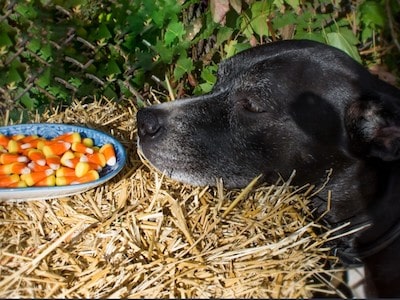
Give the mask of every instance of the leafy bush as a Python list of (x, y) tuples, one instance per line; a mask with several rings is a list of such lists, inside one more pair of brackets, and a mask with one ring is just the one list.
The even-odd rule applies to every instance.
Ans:
[(69, 105), (74, 98), (84, 98), (88, 101), (101, 95), (120, 101), (126, 98), (138, 99), (138, 105), (144, 105), (140, 100), (154, 86), (179, 97), (189, 93), (201, 93), (209, 91), (215, 82), (216, 63), (245, 49), (271, 40), (301, 38), (316, 40), (338, 47), (366, 65), (379, 63), (383, 52), (391, 69), (398, 66), (399, 49), (389, 45), (396, 42), (398, 26), (395, 22), (400, 10), (398, 1), (370, 0), (341, 1), (329, 0), (311, 1), (289, 0), (213, 0), (209, 1), (199, 0), (176, 1), (172, 0), (54, 0), (22, 0), (1, 4), (0, 29), (0, 96), (3, 100), (0, 108), (33, 109), (50, 106)]

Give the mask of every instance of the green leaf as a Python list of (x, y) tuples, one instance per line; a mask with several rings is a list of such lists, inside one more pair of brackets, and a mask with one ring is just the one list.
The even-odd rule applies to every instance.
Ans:
[(21, 3), (16, 5), (15, 10), (17, 12), (23, 17), (27, 19), (33, 19), (37, 17), (37, 13), (33, 6), (30, 6), (26, 4)]
[(318, 33), (312, 31), (302, 30), (297, 30), (294, 37), (296, 39), (306, 39), (315, 41), (323, 43), (325, 43), (325, 41), (321, 33), (318, 32)]
[(101, 76), (109, 76), (115, 74), (120, 74), (121, 72), (121, 70), (115, 60), (110, 60), (103, 66), (99, 72)]
[(49, 68), (47, 69), (46, 69), (36, 81), (35, 83), (40, 87), (44, 89), (50, 84), (51, 78), (51, 73)]
[(238, 43), (235, 45), (234, 46), (236, 50), (236, 53), (238, 53), (250, 48), (251, 48), (251, 45), (248, 43)]
[(289, 11), (282, 15), (277, 15), (272, 21), (275, 29), (278, 29), (283, 27), (287, 25), (296, 24), (296, 16), (294, 12)]
[(285, 0), (285, 2), (289, 5), (295, 10), (297, 10), (297, 8), (298, 8), (300, 4), (300, 0)]
[(176, 80), (180, 80), (183, 76), (184, 75), (190, 72), (194, 69), (193, 62), (191, 59), (183, 55), (181, 55), (181, 56), (176, 63), (174, 71), (174, 79)]
[(236, 49), (235, 45), (237, 44), (237, 40), (231, 40), (224, 46), (224, 50), (226, 54), (226, 58), (228, 58), (236, 54)]
[(50, 44), (48, 43), (42, 46), (39, 52), (39, 54), (44, 60), (48, 62), (52, 62), (53, 58), (52, 57), (52, 49)]
[(165, 46), (164, 43), (159, 40), (158, 40), (155, 46), (155, 48), (157, 52), (160, 56), (161, 61), (165, 63), (169, 64), (173, 61), (172, 60), (174, 53), (174, 49), (172, 49), (168, 47)]
[(361, 58), (358, 52), (357, 48), (346, 36), (339, 32), (332, 32), (326, 34), (326, 38), (329, 45), (333, 46), (340, 49), (345, 52), (352, 57), (352, 58), (361, 63)]
[(110, 13), (106, 13), (102, 12), (98, 17), (100, 23), (107, 23), (111, 20), (112, 16), (112, 14)]
[(146, 71), (150, 71), (152, 69), (153, 65), (153, 56), (151, 53), (147, 52), (137, 52), (135, 55), (139, 65), (140, 66)]
[(367, 40), (371, 39), (372, 35), (373, 37), (374, 32), (372, 28), (368, 27), (364, 29), (363, 29), (361, 33), (361, 38), (362, 42), (366, 42)]
[(165, 27), (166, 21), (178, 21), (178, 15), (181, 9), (180, 2), (175, 0), (159, 0), (157, 1), (154, 0), (150, 1), (142, 1), (145, 8), (145, 11), (150, 17), (159, 29)]
[(359, 39), (357, 37), (353, 32), (353, 31), (348, 28), (344, 27), (343, 27), (339, 29), (339, 33), (351, 44), (353, 45), (357, 45), (359, 43)]
[(39, 39), (31, 39), (28, 44), (27, 47), (29, 50), (35, 53), (39, 53), (37, 52), (39, 51), (41, 47), (41, 43)]
[(19, 100), (23, 105), (25, 107), (30, 110), (30, 109), (34, 109), (37, 106), (38, 102), (38, 101), (30, 97), (29, 93), (25, 93)]
[(163, 9), (160, 10), (158, 6), (156, 1), (143, 1), (143, 10), (144, 8), (143, 15), (148, 16), (149, 16), (158, 28), (162, 28), (164, 23), (166, 11)]
[(199, 85), (200, 89), (200, 91), (197, 91), (195, 92), (197, 95), (205, 93), (209, 93), (212, 89), (214, 85), (207, 82), (205, 83), (203, 83)]
[(137, 86), (142, 87), (144, 85), (145, 77), (144, 70), (142, 69), (138, 69), (134, 71), (134, 76), (131, 80), (132, 83)]
[(221, 45), (222, 43), (226, 41), (230, 38), (231, 38), (233, 33), (233, 29), (232, 29), (228, 27), (222, 27), (218, 30), (216, 40), (217, 45)]
[(322, 24), (324, 20), (331, 18), (329, 14), (317, 14), (311, 10), (307, 10), (302, 13), (297, 19), (297, 27), (299, 27), (303, 29), (312, 30), (321, 30)]
[(18, 83), (23, 81), (23, 80), (19, 73), (15, 68), (11, 68), (8, 72), (6, 78), (7, 78), (7, 82), (8, 84), (13, 83)]
[(169, 46), (176, 40), (180, 41), (185, 33), (184, 25), (182, 23), (178, 22), (170, 22), (167, 27), (164, 40), (166, 45)]
[(203, 93), (207, 93), (211, 91), (217, 79), (216, 75), (218, 67), (217, 65), (210, 65), (202, 69), (200, 77), (206, 82), (204, 82), (195, 87), (194, 93), (197, 95)]
[(94, 35), (94, 39), (96, 40), (100, 40), (102, 39), (107, 40), (111, 38), (112, 36), (108, 28), (105, 24), (100, 24), (100, 25), (97, 29)]
[(82, 85), (82, 81), (78, 78), (71, 78), (68, 80), (68, 84), (69, 83), (73, 86), (77, 88), (78, 88)]
[(216, 75), (217, 69), (217, 65), (211, 65), (207, 67), (206, 67), (202, 70), (201, 75), (200, 77), (208, 83), (213, 84), (211, 85), (215, 84), (215, 83), (217, 79)]
[(383, 5), (378, 2), (380, 1), (373, 1), (369, 0), (362, 3), (359, 8), (359, 12), (361, 17), (362, 22), (367, 26), (372, 28), (375, 29), (378, 27), (383, 28), (385, 25), (385, 11)]
[(0, 31), (0, 47), (5, 46), (12, 46), (13, 44), (13, 43), (6, 32)]
[(69, 96), (69, 91), (67, 94), (63, 88), (56, 86), (52, 86), (47, 89), (49, 93), (60, 100), (66, 100)]
[(271, 6), (269, 2), (267, 1), (261, 1), (257, 2), (254, 2), (251, 7), (252, 19), (250, 23), (252, 28), (256, 34), (257, 33), (260, 36), (266, 36), (270, 33), (269, 32), (267, 24), (267, 18), (268, 18), (271, 11)]
[(112, 86), (107, 86), (102, 92), (102, 93), (106, 98), (111, 99), (116, 99), (118, 96), (115, 92), (113, 88), (110, 87)]

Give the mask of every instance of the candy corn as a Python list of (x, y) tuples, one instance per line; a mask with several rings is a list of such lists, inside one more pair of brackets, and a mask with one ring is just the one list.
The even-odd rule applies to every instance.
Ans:
[(7, 186), (7, 188), (16, 188), (27, 187), (27, 185), (24, 181), (20, 180), (20, 181), (13, 183)]
[(7, 187), (12, 184), (18, 182), (20, 179), (19, 175), (15, 174), (11, 174), (13, 175), (0, 175), (0, 187)]
[(56, 179), (55, 175), (50, 175), (39, 181), (34, 184), (34, 186), (55, 186), (56, 184)]
[(28, 161), (28, 157), (15, 153), (4, 153), (0, 154), (0, 163), (3, 164), (8, 164), (14, 162), (26, 162)]
[(44, 155), (47, 157), (51, 155), (61, 155), (67, 151), (71, 148), (71, 143), (66, 142), (62, 141), (54, 141), (56, 142), (47, 143), (47, 144), (43, 146), (42, 150)]
[(18, 134), (11, 136), (11, 140), (12, 139), (16, 141), (23, 140), (21, 139), (25, 138), (25, 135), (21, 134)]
[(46, 164), (42, 166), (43, 165), (40, 165), (33, 161), (32, 161), (27, 164), (27, 165), (29, 169), (31, 169), (32, 172), (44, 171), (48, 169), (51, 169), (51, 167)]
[(8, 143), (10, 139), (10, 138), (4, 135), (5, 134), (0, 134), (0, 145), (4, 147), (7, 147)]
[(74, 176), (63, 176), (59, 177), (56, 177), (56, 184), (57, 186), (61, 186), (70, 185), (70, 184), (78, 179), (78, 177)]
[(75, 169), (62, 166), (56, 171), (56, 177), (67, 177), (76, 176), (75, 173)]
[(95, 170), (91, 170), (83, 176), (75, 179), (75, 180), (70, 183), (71, 184), (75, 184), (84, 183), (99, 179), (99, 173)]
[(88, 147), (92, 147), (94, 146), (94, 142), (93, 139), (89, 138), (84, 138), (82, 141), (83, 144)]
[(101, 153), (104, 155), (106, 160), (106, 164), (110, 166), (114, 166), (116, 163), (116, 157), (114, 148), (112, 144), (107, 143), (102, 146), (99, 151)]
[(75, 169), (75, 174), (77, 177), (81, 177), (86, 174), (90, 170), (90, 166), (88, 162), (81, 162), (79, 161), (76, 166)]
[(36, 135), (29, 135), (17, 134), (9, 136), (0, 133), (0, 188), (20, 188), (27, 187), (64, 185), (85, 183), (96, 180), (100, 177), (99, 173), (103, 167), (116, 165), (116, 157), (114, 148), (112, 144), (105, 144), (101, 146), (94, 145), (94, 140), (89, 137), (83, 137), (77, 132), (69, 132), (56, 137), (50, 140), (44, 138)]
[(20, 162), (14, 162), (14, 163), (2, 165), (0, 165), (0, 174), (4, 174), (8, 175), (13, 174), (27, 174), (31, 172), (32, 171), (28, 168), (27, 164)]
[(40, 181), (53, 174), (55, 170), (49, 169), (48, 170), (36, 172), (33, 172), (28, 174), (24, 174), (19, 177), (24, 181), (25, 181), (28, 186), (32, 186), (36, 183)]
[(51, 155), (47, 157), (46, 158), (46, 163), (51, 169), (56, 170), (60, 167), (61, 163), (61, 158), (59, 156), (55, 155)]
[(73, 151), (75, 151), (81, 153), (93, 154), (94, 152), (94, 150), (92, 148), (88, 147), (81, 143), (77, 142), (74, 142), (71, 147)]
[(103, 167), (106, 165), (106, 159), (103, 153), (97, 152), (94, 153), (85, 155), (80, 158), (80, 161), (85, 161), (93, 163)]
[(68, 151), (64, 153), (61, 158), (60, 161), (62, 165), (71, 168), (75, 168), (75, 167), (79, 161), (80, 160), (78, 156), (77, 158), (74, 153), (72, 151)]
[(21, 144), (20, 142), (13, 139), (10, 139), (7, 145), (7, 149), (9, 153), (18, 153), (18, 150), (19, 152), (21, 148)]
[(28, 143), (28, 142), (41, 138), (37, 135), (28, 135), (30, 136), (26, 136), (21, 139), (22, 144), (23, 143)]
[(36, 147), (38, 150), (42, 150), (45, 145), (49, 143), (47, 142), (49, 141), (43, 140), (40, 139), (37, 143)]
[(46, 163), (46, 158), (42, 151), (37, 149), (29, 149), (26, 151), (26, 155), (27, 155), (29, 159), (33, 161), (39, 165), (44, 166)]
[(71, 144), (77, 142), (81, 142), (81, 135), (77, 132), (70, 132), (63, 134), (57, 137), (53, 138), (53, 141), (62, 141), (67, 142)]
[[(37, 148), (40, 143), (42, 144), (45, 143), (43, 139), (39, 138), (34, 139), (30, 140), (27, 142), (23, 142), (21, 145), (21, 149)], [(22, 141), (24, 140), (23, 138)]]

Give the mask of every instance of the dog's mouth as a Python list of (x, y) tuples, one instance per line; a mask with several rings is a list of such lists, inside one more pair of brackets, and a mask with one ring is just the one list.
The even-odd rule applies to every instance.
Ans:
[(156, 170), (171, 179), (182, 183), (197, 186), (214, 186), (218, 179), (222, 179), (225, 187), (232, 188), (246, 186), (252, 178), (237, 173), (231, 170), (227, 170), (220, 172), (221, 166), (215, 161), (202, 162), (194, 159), (187, 155), (181, 154), (172, 154), (168, 151), (153, 151), (146, 149), (148, 145), (143, 144), (138, 140), (137, 152), (142, 162), (150, 169)]
[(184, 162), (182, 158), (178, 160), (175, 155), (171, 155), (167, 152), (158, 152), (156, 159), (150, 150), (150, 152), (145, 151), (142, 146), (139, 138), (138, 137), (137, 148), (137, 152), (142, 163), (146, 165), (150, 169), (156, 170), (166, 176), (174, 180), (179, 181), (186, 184), (197, 185), (209, 185), (210, 183), (200, 176), (196, 176), (196, 174), (191, 166), (190, 161)]

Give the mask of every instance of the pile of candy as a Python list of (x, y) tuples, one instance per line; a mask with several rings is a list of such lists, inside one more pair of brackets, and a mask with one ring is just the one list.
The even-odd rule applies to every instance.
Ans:
[(56, 137), (52, 139), (48, 139), (35, 135), (19, 135), (7, 136), (0, 133), (0, 188), (5, 188), (35, 186), (59, 186), (89, 182), (99, 178), (99, 172), (107, 165), (112, 166), (116, 164), (116, 159), (115, 150), (112, 144), (105, 144), (100, 147), (94, 145), (93, 139), (89, 138), (84, 138), (77, 132), (69, 132)]

